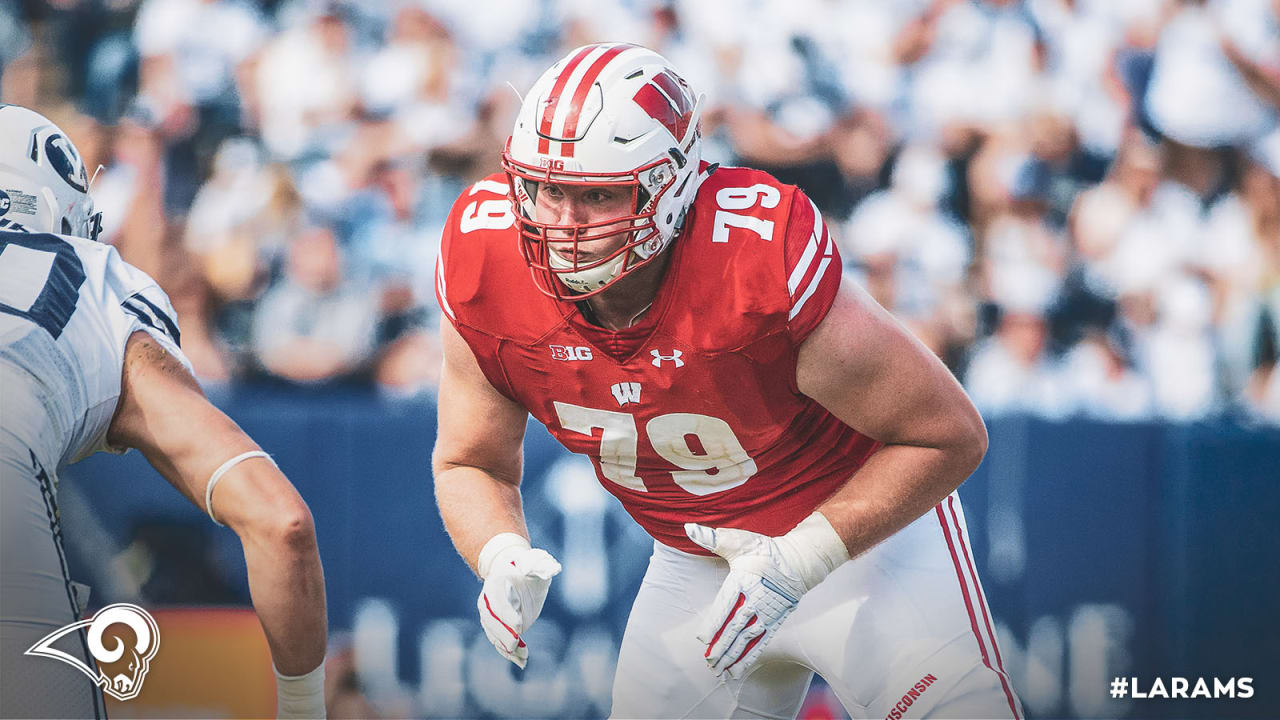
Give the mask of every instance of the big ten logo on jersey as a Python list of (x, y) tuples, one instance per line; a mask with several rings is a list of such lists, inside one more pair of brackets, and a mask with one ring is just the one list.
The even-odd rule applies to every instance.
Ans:
[(716, 192), (717, 211), (715, 215), (712, 239), (713, 243), (725, 243), (729, 241), (730, 228), (741, 228), (755, 233), (762, 240), (773, 241), (774, 222), (753, 214), (745, 214), (733, 211), (750, 210), (758, 206), (764, 209), (772, 209), (777, 207), (781, 198), (781, 192), (775, 187), (761, 182), (748, 187), (725, 187)]
[(460, 232), (467, 233), (480, 229), (501, 230), (509, 228), (514, 224), (515, 218), (510, 201), (507, 195), (509, 189), (506, 184), (491, 180), (481, 180), (473, 185), (468, 192), (468, 197), (484, 192), (503, 196), (495, 199), (474, 200), (468, 203), (463, 212), (459, 222)]
[(593, 359), (592, 348), (585, 346), (574, 346), (548, 345), (551, 352), (552, 359), (563, 361), (589, 361)]

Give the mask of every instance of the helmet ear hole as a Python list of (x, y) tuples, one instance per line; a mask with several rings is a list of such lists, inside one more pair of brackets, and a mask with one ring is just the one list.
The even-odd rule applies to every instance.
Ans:
[(70, 222), (65, 216), (61, 220), (61, 227), (60, 234), (67, 235), (71, 235), (73, 230)]

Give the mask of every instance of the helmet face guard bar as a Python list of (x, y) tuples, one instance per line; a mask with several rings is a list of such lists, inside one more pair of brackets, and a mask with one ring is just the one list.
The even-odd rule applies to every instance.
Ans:
[[(674, 182), (652, 182), (661, 188), (652, 195), (643, 179), (656, 172), (671, 177), (675, 169), (662, 167), (673, 163), (669, 158), (659, 158), (636, 169), (619, 173), (570, 172), (534, 166), (515, 160), (507, 149), (502, 156), (502, 164), (508, 180), (510, 197), (515, 215), (521, 253), (530, 268), (536, 285), (541, 292), (559, 301), (576, 302), (602, 292), (627, 275), (645, 265), (657, 256), (659, 246), (657, 226), (654, 220), (659, 198), (669, 190)], [(525, 183), (540, 183), (577, 186), (612, 186), (629, 190), (633, 213), (590, 223), (560, 224), (538, 222), (533, 216), (535, 188), (532, 193)], [(598, 288), (581, 292), (571, 289), (562, 278), (616, 262), (619, 256), (624, 256), (615, 274)], [(620, 235), (629, 236), (622, 245), (604, 257), (584, 261), (580, 252), (580, 244)], [(629, 226), (622, 230), (601, 230), (626, 222)], [(553, 262), (551, 252), (556, 253), (558, 262)]]

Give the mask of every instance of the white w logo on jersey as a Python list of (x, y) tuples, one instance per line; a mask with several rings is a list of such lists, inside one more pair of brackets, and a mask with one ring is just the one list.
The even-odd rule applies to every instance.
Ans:
[(624, 382), (612, 385), (611, 390), (620, 407), (630, 403), (640, 403), (641, 385), (637, 382)]

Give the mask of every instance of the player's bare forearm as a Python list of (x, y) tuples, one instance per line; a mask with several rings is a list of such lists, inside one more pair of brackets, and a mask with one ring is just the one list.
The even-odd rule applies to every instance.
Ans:
[(445, 321), (441, 334), (444, 356), (438, 405), (438, 428), (433, 456), (433, 471), (436, 501), (446, 528), (459, 554), (475, 571), (480, 550), (487, 541), (499, 533), (510, 532), (527, 537), (519, 487), (522, 469), (523, 438), (528, 416), (524, 409), (497, 391), (483, 374), (470, 348), (452, 325)]
[(922, 515), (953, 491), (972, 471), (977, 463), (941, 449), (900, 445), (887, 445), (874, 454), (844, 486), (818, 508), (845, 542), (851, 557), (856, 557), (892, 535)]
[(438, 469), (435, 475), (435, 497), (444, 525), (456, 549), (474, 572), (481, 549), (489, 539), (500, 533), (511, 532), (528, 538), (523, 512), (520, 491), (517, 484), (495, 478), (493, 474), (479, 468), (455, 465)]
[(266, 636), (274, 664), (281, 674), (291, 676), (306, 674), (324, 661), (327, 633), (326, 598), (323, 574), (312, 517), (305, 503), (282, 473), (264, 459), (252, 459), (239, 464), (220, 481), (215, 490), (213, 506), (218, 520), (232, 528), (240, 538), (245, 559), (252, 602)]
[[(285, 676), (307, 673), (323, 661), (327, 635), (324, 582), (310, 510), (287, 478), (266, 458), (251, 458), (233, 466), (216, 485), (211, 501), (216, 518), (238, 534), (244, 550), (252, 599), (277, 667)], [(214, 471), (231, 457), (259, 449), (252, 439), (207, 400), (187, 370), (145, 333), (135, 333), (126, 347), (121, 396), (107, 437), (113, 445), (136, 448), (176, 488), (204, 512), (206, 486)]]
[(801, 391), (813, 398), (848, 425), (885, 444), (835, 494), (819, 507), (855, 557), (913, 521), (959, 486), (979, 464), (987, 448), (987, 436), (982, 419), (955, 378), (935, 356), (860, 289), (851, 285), (843, 287), (827, 317), (802, 345), (796, 378)]

